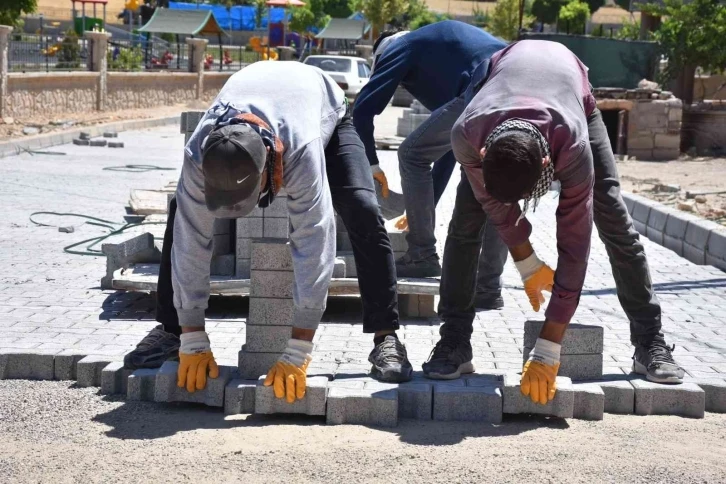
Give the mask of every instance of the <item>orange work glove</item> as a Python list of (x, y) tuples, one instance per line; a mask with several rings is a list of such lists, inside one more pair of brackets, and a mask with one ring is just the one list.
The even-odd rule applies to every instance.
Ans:
[(389, 188), (387, 178), (385, 174), (379, 165), (371, 165), (371, 170), (373, 178), (377, 182), (381, 185), (382, 194), (383, 198), (389, 198)]
[(206, 377), (208, 372), (210, 378), (217, 378), (219, 375), (219, 370), (212, 353), (209, 340), (205, 331), (197, 331), (189, 333), (182, 333), (180, 337), (181, 343), (179, 351), (178, 384), (180, 388), (186, 386), (188, 392), (192, 393), (196, 390), (201, 390), (205, 388), (206, 384)]
[(560, 363), (560, 357), (561, 345), (541, 338), (538, 338), (536, 343), (529, 356), (528, 361), (524, 364), (521, 381), (520, 390), (525, 396), (529, 396), (534, 403), (545, 405), (554, 398), (556, 391), (556, 379)]
[(292, 403), (297, 399), (301, 399), (305, 396), (306, 390), (306, 370), (312, 358), (310, 354), (313, 349), (313, 342), (296, 339), (289, 339), (287, 347), (276, 363), (272, 367), (269, 371), (264, 382), (265, 386), (273, 386), (274, 391), (276, 398), (286, 398), (287, 403)]
[(534, 311), (538, 312), (541, 306), (545, 301), (543, 291), (552, 291), (554, 280), (554, 272), (551, 268), (538, 258), (534, 252), (529, 257), (521, 261), (515, 261), (515, 265), (520, 273), (521, 278), (524, 284), (525, 292)]

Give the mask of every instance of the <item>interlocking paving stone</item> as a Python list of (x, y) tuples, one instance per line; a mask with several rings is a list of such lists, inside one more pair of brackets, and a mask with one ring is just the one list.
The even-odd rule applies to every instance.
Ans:
[[(571, 323), (568, 327), (561, 345), (561, 355), (586, 354), (603, 354), (603, 343), (604, 331), (603, 327), (583, 324)], [(526, 320), (524, 327), (524, 348), (533, 348), (539, 335), (542, 326), (545, 321), (537, 320)]]
[(434, 385), (433, 398), (433, 419), (441, 421), (477, 421), (493, 423), (500, 423), (502, 419), (502, 411), (503, 407), (501, 386), (497, 384), (491, 384), (487, 386), (466, 386), (444, 385)]
[(243, 414), (252, 414), (255, 410), (255, 396), (258, 380), (246, 380), (236, 379), (230, 381), (225, 388), (224, 401), (224, 410), (226, 415)]
[(260, 353), (248, 352), (245, 344), (238, 354), (238, 366), (240, 376), (244, 379), (256, 379), (262, 375), (266, 375), (273, 364), (281, 357), (279, 352)]
[(622, 379), (614, 380), (605, 379), (604, 381), (588, 382), (599, 386), (602, 390), (604, 394), (604, 410), (606, 413), (623, 414), (633, 414), (635, 411), (635, 390), (628, 377), (623, 377)]
[(266, 325), (283, 326), (291, 324), (294, 308), (294, 303), (291, 298), (283, 299), (253, 297), (249, 299), (249, 312), (248, 323), (256, 325)]
[(46, 354), (41, 354), (40, 350), (34, 349), (32, 354), (24, 350), (20, 350), (4, 349), (0, 355), (0, 379), (20, 379), (43, 380), (54, 380), (54, 357), (53, 352)]
[(83, 354), (61, 354), (54, 356), (54, 380), (70, 380), (75, 381), (77, 378), (77, 363), (87, 355)]
[(589, 420), (602, 420), (605, 407), (605, 395), (603, 390), (598, 384), (584, 383), (577, 383), (573, 385), (575, 393), (573, 411), (573, 418)]
[(246, 328), (246, 348), (251, 352), (271, 352), (280, 354), (286, 349), (288, 340), (291, 338), (292, 330), (292, 326), (278, 326), (266, 325), (262, 326), (254, 325), (248, 325)]
[(705, 410), (709, 412), (726, 413), (726, 381), (715, 379), (711, 380), (700, 379), (695, 382), (705, 393)]
[(113, 361), (114, 359), (104, 356), (89, 355), (78, 361), (77, 366), (77, 386), (84, 387), (101, 386), (101, 374), (103, 369)]
[(520, 388), (521, 374), (512, 374), (504, 375), (503, 396), (503, 413), (508, 414), (535, 414), (548, 415), (563, 418), (572, 418), (574, 411), (574, 396), (575, 392), (570, 379), (566, 377), (558, 376), (556, 381), (557, 385), (557, 391), (553, 400), (544, 405), (532, 403), (530, 397), (522, 394)]
[(127, 380), (127, 400), (134, 401), (154, 401), (156, 377), (160, 369), (140, 369), (133, 371)]
[(293, 278), (293, 272), (279, 271), (255, 270), (251, 270), (251, 283), (250, 296), (254, 298), (256, 297), (267, 298), (292, 298)]
[(293, 271), (289, 242), (274, 238), (262, 238), (253, 240), (251, 251), (251, 269), (258, 270)]
[(326, 415), (326, 397), (328, 389), (328, 379), (324, 377), (307, 377), (306, 394), (301, 400), (297, 400), (291, 404), (284, 399), (275, 398), (273, 386), (267, 387), (263, 385), (264, 377), (259, 378), (255, 392), (255, 398), (254, 411), (258, 414), (295, 414), (318, 415)]
[(635, 390), (635, 414), (640, 415), (677, 415), (696, 418), (703, 418), (705, 409), (706, 397), (704, 390), (694, 383), (686, 383), (666, 385), (634, 378), (631, 382)]
[(127, 386), (128, 378), (133, 372), (133, 370), (123, 368), (124, 363), (120, 361), (118, 362), (112, 362), (102, 369), (101, 375), (100, 394), (127, 394)]
[(398, 422), (398, 392), (394, 389), (383, 390), (371, 389), (356, 389), (334, 386), (329, 389), (326, 417), (327, 424), (356, 424), (387, 427), (395, 427)]
[(203, 390), (197, 390), (192, 393), (188, 392), (185, 386), (184, 388), (177, 387), (177, 373), (179, 362), (166, 361), (162, 366), (156, 376), (155, 386), (154, 401), (159, 402), (178, 402), (201, 403), (209, 406), (224, 407), (224, 393), (225, 387), (233, 374), (232, 368), (223, 365), (219, 365), (219, 374), (218, 378), (211, 378), (207, 375), (206, 386)]
[[(560, 366), (558, 374), (578, 381), (597, 379), (601, 378), (603, 374), (603, 358), (602, 354), (563, 354), (560, 358)], [(527, 361), (531, 348), (524, 348), (523, 353), (523, 363)]]

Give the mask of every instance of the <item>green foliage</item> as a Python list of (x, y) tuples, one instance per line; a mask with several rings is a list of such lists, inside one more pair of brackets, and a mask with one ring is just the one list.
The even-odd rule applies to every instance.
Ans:
[(475, 6), (472, 11), (473, 20), (472, 21), (473, 25), (480, 27), (484, 27), (488, 26), (489, 22), (489, 14), (485, 10), (481, 9), (477, 6)]
[(267, 15), (267, 11), (266, 0), (254, 0), (255, 10), (255, 25), (257, 29), (261, 28), (263, 18)]
[(56, 68), (61, 69), (74, 69), (80, 67), (80, 55), (79, 38), (74, 29), (69, 29), (66, 33), (61, 43), (61, 47), (58, 56), (58, 61), (56, 64)]
[(538, 22), (545, 24), (552, 24), (556, 23), (560, 10), (565, 4), (567, 0), (534, 0), (532, 7), (531, 12)]
[(163, 33), (158, 36), (165, 41), (170, 43), (174, 43), (176, 42), (176, 38), (175, 34), (167, 33)]
[(141, 70), (143, 61), (143, 54), (140, 47), (136, 46), (137, 47), (125, 48), (120, 49), (117, 57), (113, 60), (113, 53), (108, 51), (107, 60), (108, 68), (114, 70), (133, 71), (137, 71)]
[(584, 34), (585, 32), (587, 21), (590, 15), (590, 9), (587, 3), (580, 0), (570, 0), (567, 4), (561, 7), (559, 17), (560, 26), (567, 26), (567, 31), (572, 34)]
[(290, 30), (294, 32), (305, 32), (315, 24), (315, 14), (306, 6), (304, 7), (298, 7), (292, 10), (289, 26)]
[(325, 4), (324, 10), (326, 14), (333, 18), (348, 18), (353, 12), (353, 11), (348, 0), (327, 0)]
[(37, 0), (0, 0), (0, 25), (7, 25), (17, 27), (21, 16), (24, 15), (35, 12), (37, 8)]
[(687, 66), (698, 67), (710, 72), (720, 72), (726, 69), (726, 12), (726, 5), (721, 4), (716, 0), (694, 0), (685, 6), (681, 0), (665, 0), (664, 6), (648, 5), (642, 10), (652, 15), (663, 16), (661, 26), (654, 34), (654, 39), (660, 44), (661, 52), (668, 59), (667, 66), (660, 75), (659, 82), (663, 83), (676, 78)]
[(640, 36), (640, 23), (633, 20), (625, 22), (622, 26), (614, 35), (615, 38), (621, 40), (638, 40)]
[(352, 9), (358, 11), (362, 12), (375, 29), (380, 30), (394, 18), (402, 16), (407, 13), (409, 6), (409, 0), (352, 0), (351, 5)]
[[(490, 32), (494, 35), (506, 40), (514, 40), (518, 37), (519, 23), (519, 9), (520, 7), (519, 0), (499, 0), (496, 5), (490, 19)], [(522, 28), (530, 27), (535, 20), (533, 16), (527, 13), (525, 7), (525, 13), (522, 20)]]

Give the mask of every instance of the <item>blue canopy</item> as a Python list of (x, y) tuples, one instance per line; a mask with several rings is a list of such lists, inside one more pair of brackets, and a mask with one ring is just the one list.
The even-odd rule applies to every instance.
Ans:
[[(226, 30), (255, 30), (255, 12), (256, 8), (253, 6), (234, 6), (228, 10), (225, 6), (202, 4), (198, 5), (193, 3), (173, 2), (169, 2), (169, 9), (186, 10), (201, 10), (212, 11), (219, 25)], [(272, 23), (278, 23), (283, 21), (285, 14), (285, 9), (277, 7), (269, 9), (269, 17)], [(266, 29), (268, 26), (268, 14), (263, 16), (260, 27)]]

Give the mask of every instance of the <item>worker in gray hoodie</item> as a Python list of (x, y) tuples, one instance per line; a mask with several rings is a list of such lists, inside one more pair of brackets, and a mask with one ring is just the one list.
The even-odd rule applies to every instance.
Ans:
[(409, 381), (412, 371), (405, 348), (394, 333), (399, 326), (395, 268), (392, 248), (379, 209), (364, 147), (352, 123), (345, 94), (334, 81), (317, 68), (294, 62), (259, 62), (239, 71), (227, 81), (187, 144), (174, 206), (170, 211), (160, 271), (157, 318), (164, 326), (153, 330), (124, 361), (131, 368), (157, 366), (176, 353), (175, 343), (180, 341), (178, 385), (191, 391), (204, 388), (207, 376), (216, 377), (218, 371), (204, 327), (208, 297), (214, 218), (242, 218), (255, 208), (269, 205), (283, 186), (286, 192), (290, 224), (290, 246), (294, 269), (292, 336), (285, 351), (269, 371), (265, 385), (274, 385), (275, 395), (291, 402), (304, 396), (306, 369), (312, 357), (313, 338), (324, 311), (335, 258), (336, 243), (334, 208), (348, 229), (354, 253), (363, 307), (363, 332), (374, 333), (374, 346), (369, 358), (374, 378), (390, 382)]

